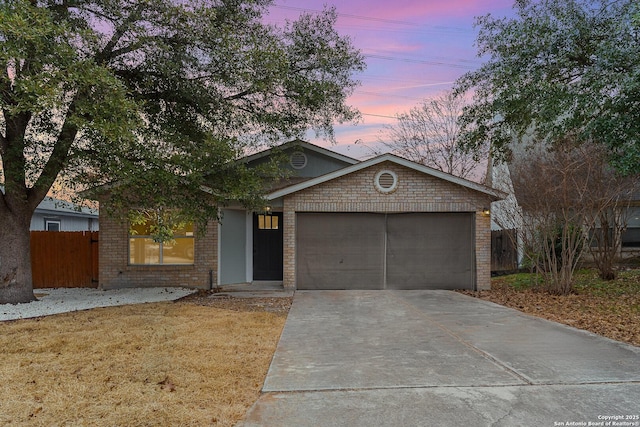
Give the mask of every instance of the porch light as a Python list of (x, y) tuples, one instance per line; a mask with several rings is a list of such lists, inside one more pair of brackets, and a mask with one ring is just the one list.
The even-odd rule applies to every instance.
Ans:
[(491, 212), (490, 213), (490, 208), (486, 207), (485, 206), (482, 210), (482, 212), (485, 216), (489, 216)]

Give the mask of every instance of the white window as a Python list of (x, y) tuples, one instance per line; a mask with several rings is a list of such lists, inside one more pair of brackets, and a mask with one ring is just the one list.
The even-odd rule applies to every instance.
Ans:
[(48, 231), (61, 231), (61, 221), (58, 219), (49, 219), (45, 218), (45, 230)]

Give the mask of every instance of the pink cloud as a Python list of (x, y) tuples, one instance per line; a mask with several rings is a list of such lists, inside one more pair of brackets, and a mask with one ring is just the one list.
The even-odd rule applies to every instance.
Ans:
[[(366, 56), (368, 67), (364, 73), (355, 77), (362, 81), (362, 85), (348, 100), (363, 113), (363, 121), (358, 125), (341, 125), (336, 127), (336, 136), (341, 150), (362, 154), (362, 144), (354, 145), (355, 140), (361, 140), (365, 144), (375, 144), (385, 124), (394, 123), (392, 117), (399, 113), (408, 111), (426, 97), (434, 96), (452, 87), (452, 83), (464, 73), (480, 65), (474, 45), (476, 30), (473, 26), (475, 17), (489, 13), (499, 16), (511, 15), (513, 0), (397, 0), (392, 2), (379, 0), (351, 0), (347, 2), (335, 2), (339, 16), (336, 28), (340, 33), (351, 36), (355, 46)], [(276, 4), (286, 8), (274, 8), (270, 18), (275, 22), (283, 22), (284, 18), (295, 19), (301, 12), (297, 9), (321, 10), (326, 0), (276, 0)]]

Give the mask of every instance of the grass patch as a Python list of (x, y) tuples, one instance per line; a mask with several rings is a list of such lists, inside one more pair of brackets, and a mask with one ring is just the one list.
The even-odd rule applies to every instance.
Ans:
[(0, 367), (0, 425), (51, 426), (115, 425), (142, 426), (168, 425), (195, 426), (215, 425), (230, 426), (239, 421), (257, 398), (286, 318), (284, 315), (265, 312), (239, 312), (181, 302), (111, 307), (34, 319), (0, 322), (0, 345), (2, 352)]
[(640, 269), (632, 269), (619, 272), (617, 279), (610, 281), (600, 279), (595, 269), (584, 269), (576, 272), (573, 293), (565, 296), (551, 295), (534, 286), (535, 280), (532, 274), (523, 273), (492, 278), (492, 289), (488, 291), (468, 292), (464, 293), (523, 311), (523, 312), (586, 330), (617, 340), (640, 346)]
[(630, 270), (618, 272), (618, 277), (613, 281), (605, 281), (600, 279), (596, 270), (580, 270), (576, 276), (576, 282), (574, 286), (575, 293), (589, 295), (609, 299), (616, 299), (621, 297), (639, 295), (640, 293), (640, 269)]
[(514, 274), (492, 278), (492, 287), (494, 284), (501, 285), (507, 285), (517, 290), (524, 290), (533, 288), (536, 284), (536, 280), (535, 276), (529, 273), (517, 273)]

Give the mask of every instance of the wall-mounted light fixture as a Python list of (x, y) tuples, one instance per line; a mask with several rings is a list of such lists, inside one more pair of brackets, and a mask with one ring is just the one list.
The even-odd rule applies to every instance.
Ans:
[(491, 212), (489, 207), (485, 207), (482, 209), (482, 213), (486, 216), (489, 216)]

